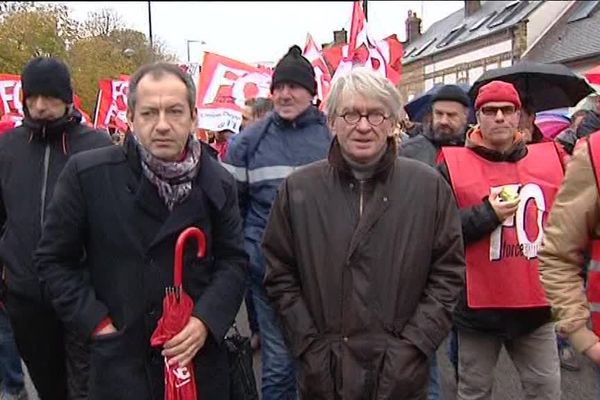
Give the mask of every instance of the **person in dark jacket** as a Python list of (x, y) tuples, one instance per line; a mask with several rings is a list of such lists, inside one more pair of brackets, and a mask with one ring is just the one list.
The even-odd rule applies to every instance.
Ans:
[(432, 120), (430, 124), (426, 125), (423, 133), (406, 141), (400, 146), (399, 155), (421, 161), (431, 166), (437, 165), (438, 157), (442, 146), (460, 146), (464, 145), (466, 131), (469, 112), (470, 101), (468, 96), (458, 85), (444, 85), (432, 97)]
[[(234, 179), (196, 138), (193, 132), (196, 125), (195, 90), (192, 80), (174, 64), (158, 63), (142, 66), (130, 79), (127, 117), (132, 130), (123, 146), (116, 146), (76, 156), (70, 160), (58, 181), (54, 197), (49, 207), (40, 244), (35, 254), (36, 265), (59, 316), (92, 339), (89, 399), (157, 400), (164, 398), (164, 363), (184, 365), (193, 361), (198, 399), (229, 400), (229, 365), (223, 340), (242, 302), (247, 257), (243, 247), (242, 224), (237, 203)], [(162, 303), (166, 288), (174, 285), (173, 268), (176, 239), (187, 227), (197, 227), (206, 234), (206, 255), (200, 259), (196, 258), (197, 244), (186, 245), (183, 257), (183, 290), (193, 299), (193, 309), (187, 325), (161, 348), (151, 347), (150, 339), (163, 313)], [(81, 270), (89, 273), (89, 280), (81, 280)]]
[[(536, 215), (545, 222), (541, 213), (530, 214), (532, 203), (546, 212), (551, 208), (552, 195), (558, 190), (563, 173), (562, 158), (554, 143), (526, 145), (524, 138), (518, 130), (520, 99), (516, 89), (509, 83), (494, 81), (480, 88), (475, 104), (478, 126), (469, 132), (465, 149), (444, 148), (444, 161), (438, 168), (453, 187), (458, 203), (472, 201), (470, 206), (459, 205), (467, 258), (466, 287), (455, 312), (454, 321), (458, 331), (459, 355), (459, 378), (457, 400), (491, 399), (494, 371), (501, 347), (505, 347), (519, 373), (526, 398), (558, 400), (560, 396), (560, 371), (556, 340), (549, 306), (543, 292), (537, 271), (537, 246), (522, 242), (532, 237), (531, 229), (542, 221), (533, 222), (527, 215)], [(541, 191), (543, 198), (519, 200), (522, 195), (504, 197), (502, 189), (507, 185), (534, 188)], [(525, 220), (530, 226), (517, 234), (516, 247), (514, 234), (521, 220)], [(460, 162), (449, 163), (449, 157), (459, 151)], [(475, 273), (484, 269), (491, 272), (483, 278)], [(529, 268), (513, 269), (510, 265), (527, 265)], [(489, 305), (481, 305), (482, 292)], [(526, 301), (516, 298), (521, 294), (528, 294)], [(535, 165), (544, 165), (535, 173)], [(541, 232), (541, 228), (536, 234), (539, 240)], [(507, 294), (494, 297), (495, 293)]]
[(61, 323), (46, 298), (33, 264), (32, 256), (41, 234), (47, 206), (52, 196), (57, 179), (70, 157), (79, 152), (112, 145), (108, 133), (96, 131), (82, 124), (80, 113), (73, 108), (73, 95), (69, 71), (66, 65), (57, 59), (40, 57), (32, 60), (24, 67), (21, 75), (24, 117), (22, 125), (0, 136), (0, 224), (4, 229), (0, 244), (0, 259), (5, 267), (7, 291), (6, 307), (14, 332), (16, 344), (41, 399), (86, 399), (88, 357), (85, 340)]
[(463, 284), (464, 260), (459, 216), (450, 188), (438, 172), (417, 161), (397, 157), (394, 128), (400, 118), (401, 100), (398, 92), (388, 80), (368, 69), (359, 68), (338, 79), (331, 90), (327, 104), (329, 125), (335, 136), (327, 159), (312, 164), (290, 175), (282, 184), (272, 209), (263, 240), (267, 268), (265, 287), (279, 314), (290, 349), (297, 362), (301, 398), (314, 400), (403, 399), (425, 399), (428, 374), (428, 360), (449, 332), (453, 308)]
[[(245, 128), (266, 117), (273, 109), (273, 102), (270, 98), (260, 97), (248, 99), (242, 112), (242, 123), (240, 127), (240, 133), (238, 137), (243, 133)], [(256, 351), (260, 346), (260, 332), (251, 287), (249, 284), (244, 301), (247, 311), (249, 326), (251, 333), (251, 348)]]
[[(402, 143), (398, 155), (423, 162), (435, 168), (441, 160), (439, 156), (442, 146), (464, 146), (470, 104), (470, 100), (466, 93), (457, 85), (444, 85), (433, 95), (431, 101), (432, 119), (425, 132)], [(428, 391), (428, 400), (437, 400), (441, 398), (441, 392), (439, 370), (437, 364), (437, 359), (434, 354), (431, 360), (430, 381)], [(453, 331), (449, 341), (449, 357), (456, 371), (457, 365), (455, 332)]]
[(250, 282), (261, 335), (262, 371), (262, 400), (281, 400), (296, 399), (296, 381), (293, 362), (281, 332), (281, 327), (263, 286), (265, 263), (260, 245), (272, 203), (282, 180), (293, 171), (315, 161), (325, 159), (331, 139), (324, 114), (312, 105), (317, 86), (312, 65), (302, 55), (301, 49), (294, 45), (278, 63), (274, 71), (271, 89), (274, 106), (274, 111), (261, 120), (249, 126), (230, 144), (224, 166), (235, 176), (239, 190), (240, 206), (243, 218), (246, 249), (250, 257)]

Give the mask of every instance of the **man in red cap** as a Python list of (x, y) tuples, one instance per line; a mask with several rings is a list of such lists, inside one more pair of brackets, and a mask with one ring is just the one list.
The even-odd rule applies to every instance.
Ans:
[(553, 142), (527, 145), (518, 129), (521, 105), (519, 94), (511, 83), (494, 81), (480, 88), (475, 104), (478, 126), (467, 135), (465, 148), (445, 147), (443, 151), (444, 163), (439, 167), (451, 184), (461, 213), (461, 219), (466, 250), (466, 290), (454, 313), (459, 340), (459, 379), (457, 400), (490, 399), (494, 380), (493, 372), (501, 349), (504, 345), (520, 376), (526, 399), (559, 399), (561, 394), (559, 361), (550, 309), (542, 288), (537, 269), (537, 252), (543, 238), (543, 227), (563, 177), (562, 160)]

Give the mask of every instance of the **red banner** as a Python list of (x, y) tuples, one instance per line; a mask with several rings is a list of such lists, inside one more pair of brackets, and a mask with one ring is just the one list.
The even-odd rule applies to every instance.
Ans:
[(225, 57), (212, 53), (206, 53), (202, 67), (198, 87), (196, 105), (198, 109), (198, 127), (204, 129), (215, 131), (228, 130), (238, 133), (241, 121), (241, 112), (246, 100), (257, 97), (269, 97), (270, 93), (271, 74), (268, 70), (256, 67)]
[(94, 121), (94, 127), (108, 129), (109, 127), (123, 131), (127, 131), (127, 120), (126, 116), (127, 110), (128, 76), (121, 75), (119, 80), (104, 79), (99, 81), (99, 88)]
[(349, 71), (356, 66), (366, 66), (384, 75), (395, 85), (399, 83), (401, 76), (401, 62), (403, 50), (402, 44), (394, 34), (382, 40), (374, 40), (370, 35), (367, 22), (359, 1), (354, 1), (349, 44), (342, 46), (336, 46), (323, 50), (323, 57), (334, 72), (332, 82)]
[(303, 52), (303, 54), (313, 66), (317, 83), (317, 97), (322, 100), (326, 98), (329, 92), (331, 84), (331, 75), (322, 54), (321, 48), (316, 43), (310, 34), (308, 34), (306, 43)]
[(0, 74), (0, 116), (6, 114), (14, 114), (23, 115), (23, 107), (21, 99), (22, 97), (20, 75), (4, 74)]

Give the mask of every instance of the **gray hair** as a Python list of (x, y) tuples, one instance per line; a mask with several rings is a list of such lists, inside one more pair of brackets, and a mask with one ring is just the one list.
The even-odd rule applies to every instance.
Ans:
[(137, 98), (138, 85), (142, 78), (147, 75), (150, 74), (153, 78), (158, 79), (167, 74), (173, 75), (180, 79), (185, 84), (187, 92), (187, 98), (192, 114), (195, 109), (196, 99), (196, 89), (193, 81), (190, 75), (182, 70), (180, 67), (174, 64), (163, 62), (156, 62), (141, 66), (131, 77), (129, 83), (129, 89), (127, 101), (127, 108), (133, 113), (135, 109)]
[(359, 95), (370, 99), (377, 100), (385, 106), (390, 115), (390, 119), (393, 123), (397, 123), (401, 121), (402, 111), (402, 101), (399, 92), (388, 79), (366, 67), (360, 67), (354, 69), (347, 74), (337, 79), (330, 91), (326, 106), (328, 117), (331, 120), (339, 115), (342, 99), (348, 95), (353, 96)]

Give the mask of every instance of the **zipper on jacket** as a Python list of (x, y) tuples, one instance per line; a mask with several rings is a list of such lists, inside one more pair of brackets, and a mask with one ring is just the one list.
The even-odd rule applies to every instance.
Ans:
[(50, 145), (51, 144), (47, 143), (45, 148), (44, 159), (44, 166), (42, 182), (41, 199), (40, 221), (40, 225), (43, 227), (44, 218), (45, 210), (45, 205), (47, 186), (48, 177), (49, 169), (50, 149)]
[(360, 180), (362, 181), (359, 181), (359, 216), (362, 217), (364, 201), (364, 192), (363, 194), (364, 181)]

